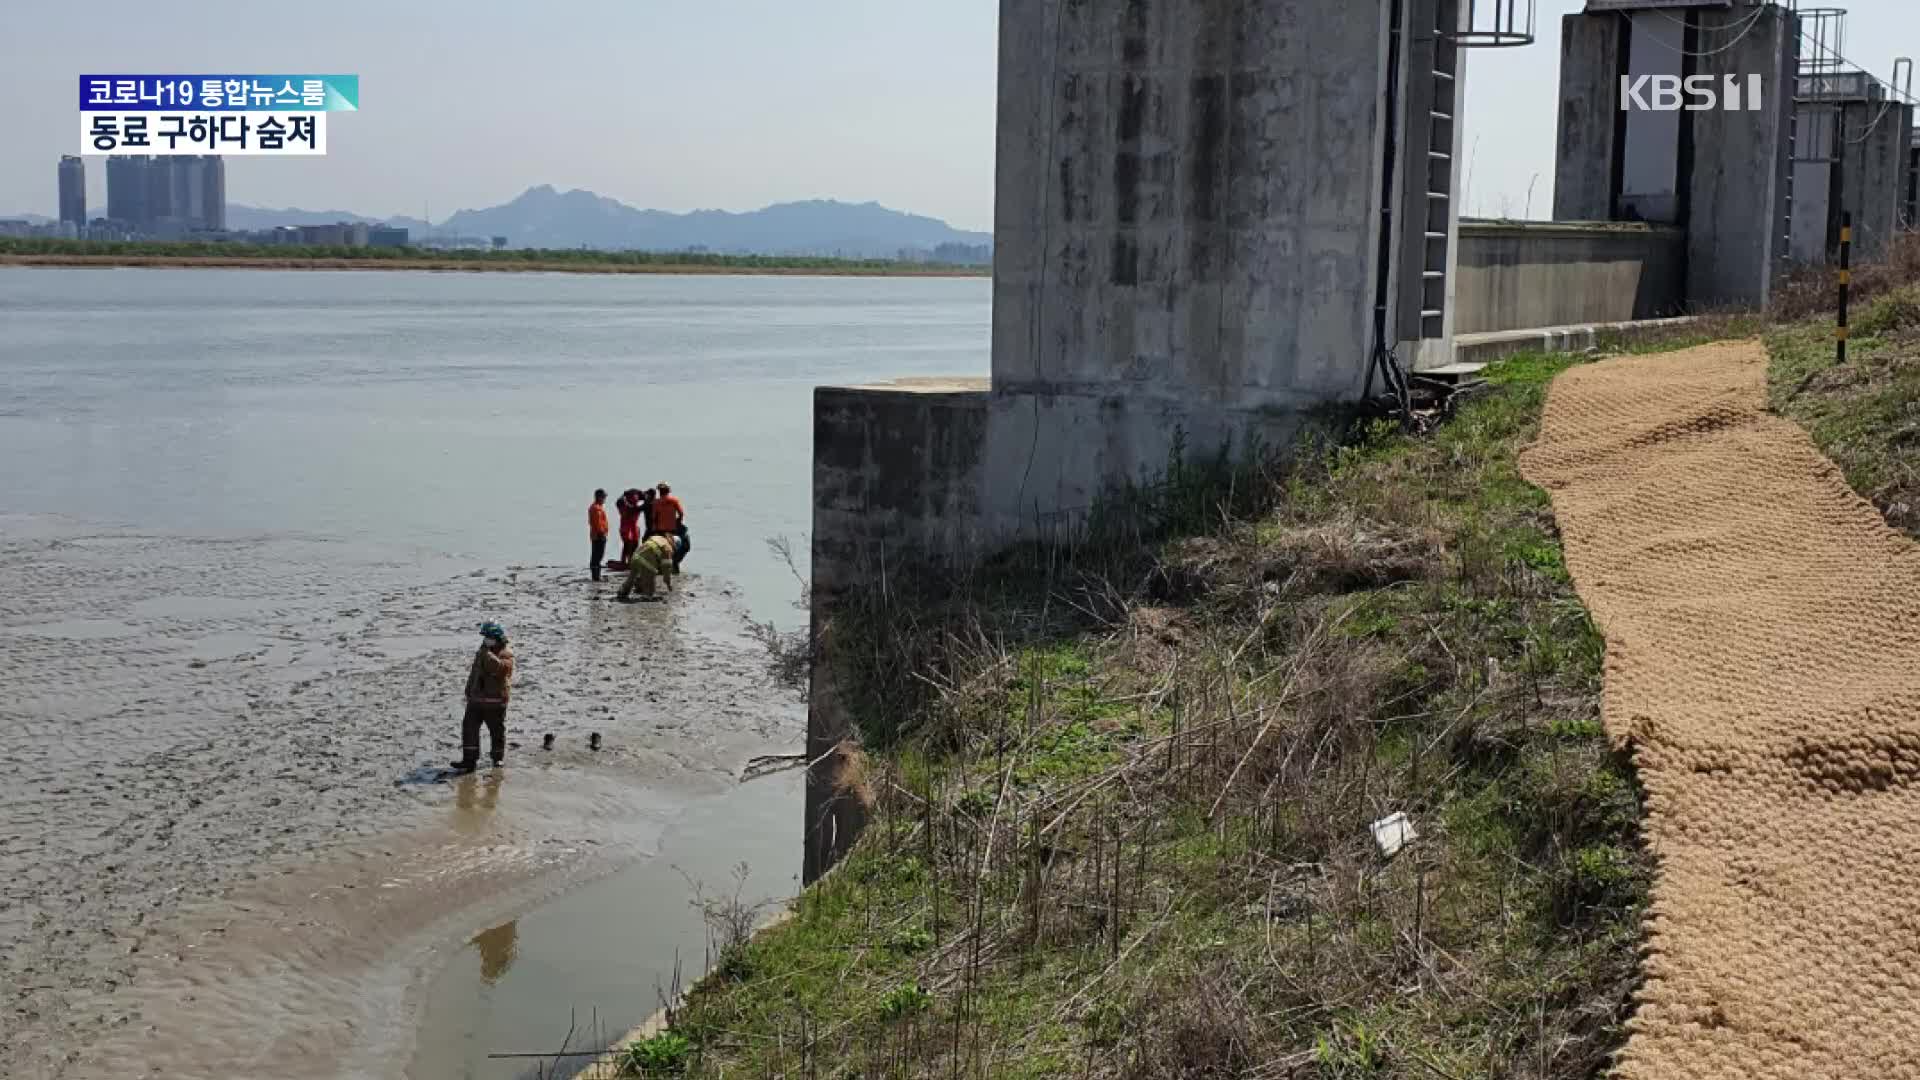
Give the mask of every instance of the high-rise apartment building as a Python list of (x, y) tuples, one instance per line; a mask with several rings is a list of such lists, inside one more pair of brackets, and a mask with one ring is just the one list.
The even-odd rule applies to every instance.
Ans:
[(145, 170), (148, 218), (142, 225), (146, 230), (158, 232), (174, 232), (183, 228), (178, 211), (178, 201), (183, 193), (176, 191), (176, 181), (184, 178), (184, 172), (173, 165), (178, 157), (157, 155), (146, 159)]
[(224, 231), (226, 227), (224, 158), (217, 155), (209, 155), (201, 158), (201, 200), (198, 216), (201, 228), (217, 231)]
[(172, 156), (116, 156), (108, 159), (108, 216), (143, 232), (178, 233), (205, 230), (224, 230), (226, 225), (224, 159), (216, 155), (176, 155)]
[(151, 215), (148, 209), (146, 165), (149, 159), (144, 156), (112, 156), (107, 158), (107, 218), (136, 229), (143, 229), (151, 222)]
[(58, 186), (59, 218), (61, 222), (84, 226), (86, 222), (85, 170), (82, 158), (72, 155), (63, 155), (58, 166)]

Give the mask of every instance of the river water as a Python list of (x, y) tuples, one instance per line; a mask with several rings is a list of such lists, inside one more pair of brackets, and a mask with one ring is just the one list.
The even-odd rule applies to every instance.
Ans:
[[(766, 542), (785, 535), (805, 558), (813, 385), (986, 371), (990, 288), (985, 280), (0, 269), (0, 660), (10, 685), (0, 708), (14, 778), (0, 789), (0, 1075), (523, 1076), (530, 1059), (491, 1058), (617, 1035), (650, 1011), (679, 961), (690, 978), (704, 957), (692, 890), (731, 891), (733, 865), (748, 864), (747, 899), (790, 894), (800, 862), (797, 776), (738, 783), (745, 760), (799, 748), (805, 715), (793, 691), (770, 682), (746, 620), (798, 625), (797, 580)], [(621, 606), (585, 577), (584, 511), (590, 493), (666, 481), (685, 499), (695, 546), (681, 590), (666, 604)], [(519, 657), (507, 770), (448, 782), (435, 771), (457, 752), (458, 695), (479, 620), (506, 624)]]

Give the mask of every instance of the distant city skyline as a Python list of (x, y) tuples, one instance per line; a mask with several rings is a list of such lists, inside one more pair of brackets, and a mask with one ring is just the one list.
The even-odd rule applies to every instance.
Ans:
[(225, 229), (226, 225), (225, 158), (211, 155), (177, 155), (173, 156), (117, 156), (105, 159), (107, 182), (106, 211), (100, 216), (132, 227), (137, 231), (162, 233)]
[[(998, 4), (991, 0), (846, 0), (823, 6), (740, 0), (724, 5), (667, 5), (615, 0), (574, 0), (563, 13), (501, 0), (416, 0), (405, 5), (342, 0), (317, 16), (225, 0), (204, 0), (182, 19), (135, 0), (103, 0), (89, 5), (20, 5), (0, 16), (0, 91), (11, 104), (6, 156), (0, 158), (0, 215), (59, 213), (55, 161), (79, 149), (75, 77), (86, 71), (336, 71), (360, 75), (363, 112), (335, 117), (326, 158), (231, 160), (228, 197), (247, 204), (443, 220), (457, 210), (500, 205), (536, 184), (587, 189), (637, 207), (678, 212), (707, 208), (737, 211), (815, 198), (883, 204), (981, 231), (993, 226)], [(1471, 53), (1467, 76), (1465, 213), (1548, 217), (1552, 200), (1560, 16), (1583, 8), (1583, 0), (1541, 0), (1536, 45)], [(1888, 78), (1896, 55), (1920, 52), (1920, 6), (1905, 0), (1855, 0), (1846, 54), (1877, 76)], [(87, 158), (87, 204), (105, 205), (105, 158)]]

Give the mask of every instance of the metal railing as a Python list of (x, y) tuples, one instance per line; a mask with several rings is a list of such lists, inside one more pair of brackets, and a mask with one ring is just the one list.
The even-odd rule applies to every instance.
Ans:
[(1464, 26), (1448, 35), (1461, 48), (1506, 48), (1532, 45), (1536, 39), (1536, 0), (1467, 0)]

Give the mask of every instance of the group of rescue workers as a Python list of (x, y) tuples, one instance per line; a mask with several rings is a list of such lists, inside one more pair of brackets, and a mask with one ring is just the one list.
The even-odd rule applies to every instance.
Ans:
[[(596, 490), (588, 510), (591, 578), (600, 582), (603, 568), (627, 573), (617, 598), (627, 602), (636, 591), (643, 598), (653, 598), (656, 577), (671, 593), (673, 580), (691, 547), (683, 506), (667, 482), (650, 489), (628, 489), (616, 503), (622, 547), (619, 559), (604, 561), (610, 530), (605, 505), (608, 494), (604, 489)], [(462, 724), (462, 759), (451, 763), (455, 772), (470, 773), (478, 767), (481, 728), (487, 731), (492, 765), (502, 766), (506, 750), (505, 721), (515, 663), (505, 630), (496, 622), (481, 625), (482, 643), (472, 662), (465, 689), (466, 708)]]
[[(654, 579), (659, 578), (668, 592), (672, 591), (671, 581), (691, 548), (683, 504), (665, 481), (651, 489), (628, 489), (615, 504), (620, 520), (621, 553), (618, 560), (605, 561), (603, 568), (627, 573), (627, 578), (617, 597), (624, 602), (636, 591), (644, 598), (654, 597)], [(590, 544), (590, 570), (593, 580), (600, 581), (609, 528), (605, 505), (608, 492), (598, 488), (588, 509)]]

